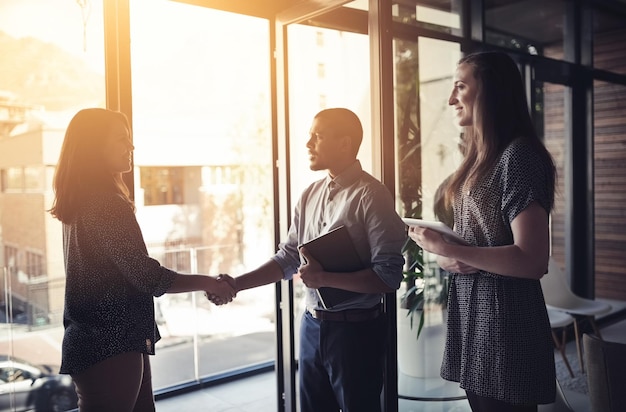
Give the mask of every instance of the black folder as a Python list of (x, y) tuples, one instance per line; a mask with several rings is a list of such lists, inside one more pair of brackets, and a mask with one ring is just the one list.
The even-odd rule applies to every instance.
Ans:
[[(300, 247), (305, 247), (314, 258), (321, 264), (325, 271), (334, 272), (351, 272), (360, 270), (366, 267), (361, 261), (346, 227), (340, 226), (320, 236), (301, 245)], [(317, 288), (318, 296), (322, 304), (325, 309), (330, 309), (340, 303), (359, 295), (361, 293), (328, 287)]]

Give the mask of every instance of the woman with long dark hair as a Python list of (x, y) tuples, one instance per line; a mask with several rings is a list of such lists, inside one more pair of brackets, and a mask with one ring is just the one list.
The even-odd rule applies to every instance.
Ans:
[(553, 403), (555, 396), (555, 382), (554, 349), (540, 279), (547, 271), (550, 247), (549, 215), (553, 206), (555, 183), (555, 168), (551, 156), (536, 133), (530, 116), (520, 73), (514, 61), (505, 53), (486, 52), (468, 55), (459, 61), (449, 102), (453, 108), (458, 124), (463, 127), (465, 151), (462, 163), (450, 179), (446, 192), (446, 201), (454, 209), (454, 230), (467, 241), (468, 245), (449, 244), (433, 230), (411, 227), (408, 235), (424, 249), (437, 255), (438, 265), (451, 273), (446, 344), (441, 374), (444, 379), (458, 382), (466, 392), (473, 411), (537, 411), (538, 404)]
[(229, 284), (206, 275), (183, 275), (164, 267), (149, 255), (135, 215), (135, 208), (121, 174), (131, 171), (132, 144), (129, 123), (124, 113), (98, 108), (80, 110), (70, 122), (66, 132), (53, 183), (55, 198), (50, 213), (63, 223), (63, 239), (66, 279), (61, 373), (71, 374), (77, 391), (79, 411), (154, 411), (149, 355), (154, 355), (156, 343), (160, 338), (155, 319), (153, 297), (168, 293), (203, 291), (217, 303), (228, 303), (236, 294)]

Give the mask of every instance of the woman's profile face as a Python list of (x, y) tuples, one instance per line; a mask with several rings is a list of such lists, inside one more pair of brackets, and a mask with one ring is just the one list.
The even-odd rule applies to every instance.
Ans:
[(104, 145), (103, 156), (104, 164), (108, 172), (113, 174), (118, 173), (124, 173), (131, 170), (132, 151), (134, 150), (130, 137), (130, 132), (124, 123), (120, 121), (115, 121), (111, 126)]
[(466, 64), (462, 64), (457, 67), (454, 78), (454, 86), (448, 102), (454, 109), (454, 117), (459, 126), (473, 126), (473, 110), (477, 94), (478, 84), (474, 76), (472, 66)]

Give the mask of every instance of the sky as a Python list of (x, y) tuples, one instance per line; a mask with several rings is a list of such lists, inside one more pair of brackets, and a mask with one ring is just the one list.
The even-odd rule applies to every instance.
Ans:
[[(243, 124), (241, 118), (250, 117), (262, 96), (269, 99), (269, 79), (268, 22), (250, 18), (245, 25), (241, 24), (242, 16), (179, 3), (168, 0), (132, 0), (130, 4), (133, 101), (135, 137), (150, 135), (151, 139), (161, 136), (165, 139), (170, 137), (195, 139), (199, 133), (204, 139), (209, 134), (225, 137), (233, 131), (233, 124)], [(97, 73), (104, 74), (103, 0), (80, 0), (86, 5), (86, 42), (83, 41), (83, 16), (77, 0), (0, 0), (0, 30), (16, 38), (32, 37), (54, 44), (84, 61)], [(181, 146), (174, 143), (171, 150)]]
[(86, 17), (86, 42), (83, 41), (83, 20), (81, 9), (76, 0), (0, 0), (0, 30), (16, 38), (29, 37), (34, 37), (53, 43), (83, 60), (98, 73), (104, 73), (102, 0), (87, 0), (89, 5)]

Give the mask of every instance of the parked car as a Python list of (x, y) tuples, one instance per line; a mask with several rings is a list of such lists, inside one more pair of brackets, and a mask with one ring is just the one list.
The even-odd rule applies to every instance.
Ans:
[(63, 412), (77, 408), (77, 397), (71, 377), (67, 375), (58, 374), (58, 367), (47, 365), (35, 365), (23, 360), (5, 355), (0, 355), (0, 412), (20, 412), (24, 411), (45, 412)]

